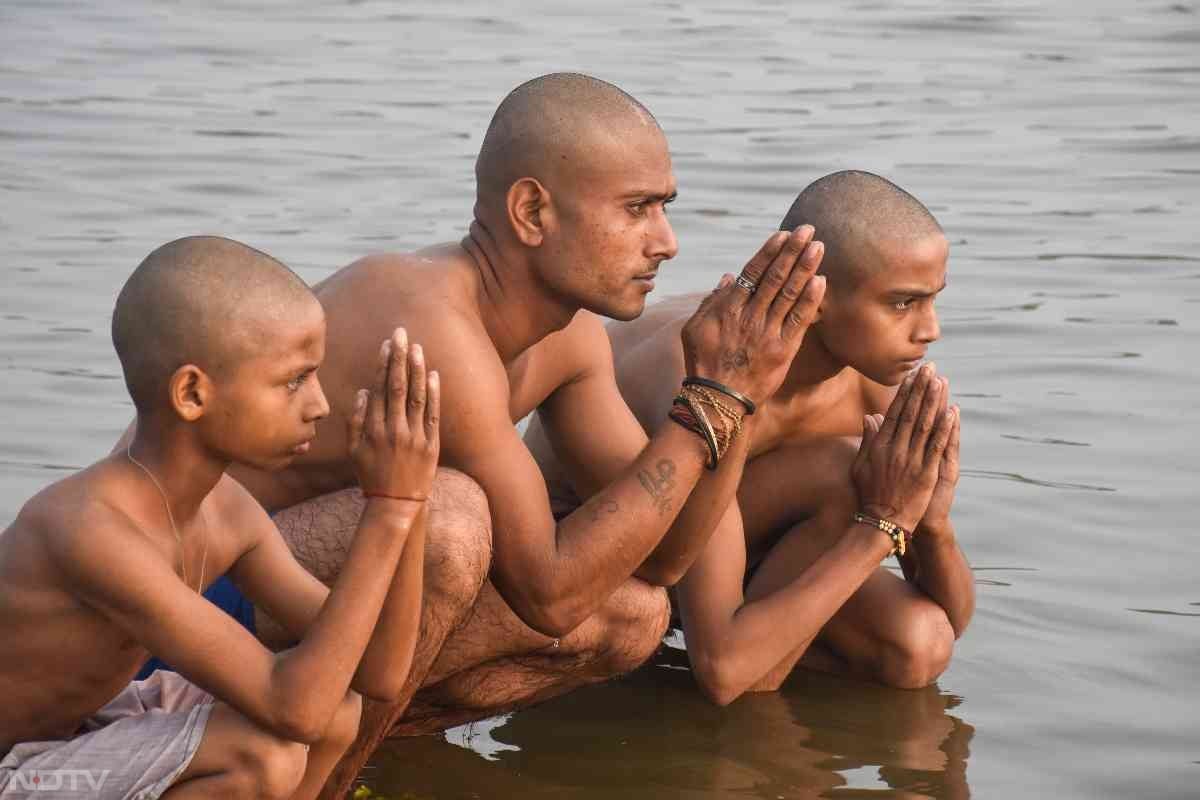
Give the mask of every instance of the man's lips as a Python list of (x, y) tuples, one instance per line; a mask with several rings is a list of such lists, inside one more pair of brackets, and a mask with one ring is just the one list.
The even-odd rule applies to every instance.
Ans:
[(298, 455), (302, 455), (306, 453), (310, 450), (313, 439), (311, 438), (298, 444), (294, 447), (292, 452)]

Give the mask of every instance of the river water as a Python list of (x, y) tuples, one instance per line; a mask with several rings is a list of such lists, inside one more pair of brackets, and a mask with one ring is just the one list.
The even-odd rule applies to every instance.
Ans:
[(699, 698), (680, 652), (669, 648), (631, 679), (580, 692), (517, 715), (386, 748), (363, 777), (382, 796), (427, 798), (1008, 797), (1200, 798), (1200, 590), (1197, 579), (1197, 313), (1200, 309), (1200, 2), (771, 2), (447, 3), (70, 2), (2, 0), (0, 29), (0, 525), (37, 489), (106, 453), (132, 414), (108, 338), (110, 308), (127, 273), (157, 244), (188, 233), (222, 233), (272, 252), (313, 282), (367, 251), (407, 249), (460, 236), (472, 208), (472, 160), (495, 103), (516, 83), (550, 70), (579, 69), (621, 84), (655, 112), (671, 140), (680, 193), (672, 212), (682, 250), (660, 275), (660, 294), (708, 287), (751, 255), (806, 182), (840, 167), (882, 172), (923, 199), (941, 220), (953, 244), (941, 342), (931, 351), (963, 406), (965, 467), (955, 517), (979, 584), (978, 612), (948, 671), (933, 689), (904, 693), (801, 672), (781, 691), (715, 710)]

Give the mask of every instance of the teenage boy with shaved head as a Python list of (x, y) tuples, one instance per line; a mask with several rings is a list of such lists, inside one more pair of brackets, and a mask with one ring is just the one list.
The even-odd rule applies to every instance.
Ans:
[[(947, 409), (948, 384), (929, 363), (913, 374), (940, 332), (933, 301), (945, 285), (948, 244), (937, 221), (919, 201), (884, 178), (850, 170), (821, 178), (802, 191), (781, 224), (784, 229), (807, 223), (819, 230), (826, 249), (820, 271), (829, 281), (817, 318), (779, 388), (758, 409), (736, 501), (675, 591), (689, 654), (700, 687), (722, 705), (747, 691), (776, 689), (797, 663), (849, 673), (902, 688), (930, 684), (948, 665), (955, 640), (968, 625), (974, 606), (973, 579), (948, 518), (958, 476), (958, 416), (953, 408), (954, 427), (932, 496), (905, 497), (899, 521), (916, 535), (900, 559), (904, 579), (870, 561), (851, 561), (853, 514), (863, 507), (862, 485), (851, 469), (865, 424), (864, 417), (903, 407), (903, 380)], [(649, 433), (657, 429), (684, 366), (678, 333), (699, 298), (686, 296), (660, 302), (637, 321), (609, 326), (618, 378), (624, 396)], [(568, 508), (576, 491), (535, 428), (528, 437), (548, 476), (559, 506)], [(922, 434), (929, 418), (918, 417)]]
[[(308, 553), (335, 553), (361, 506), (342, 432), (351, 388), (365, 380), (379, 333), (402, 323), (422, 343), (443, 384), (442, 463), (473, 478), (486, 494), (494, 546), (490, 578), (476, 599), (474, 586), (426, 592), (422, 635), (408, 691), (425, 686), (407, 713), (407, 731), (429, 730), (523, 705), (630, 670), (657, 648), (670, 614), (664, 587), (676, 581), (699, 552), (736, 490), (746, 449), (737, 428), (747, 408), (732, 398), (711, 443), (697, 422), (666, 427), (649, 439), (619, 395), (602, 318), (632, 319), (641, 314), (660, 263), (675, 256), (677, 245), (664, 208), (676, 195), (666, 137), (646, 108), (616, 87), (583, 75), (555, 74), (519, 86), (499, 105), (479, 152), (475, 218), (461, 243), (435, 246), (412, 254), (371, 255), (341, 270), (315, 288), (329, 319), (328, 360), (322, 374), (333, 408), (311, 451), (282, 475), (239, 471), (238, 478), (273, 512), (293, 550), (320, 577), (329, 579), (341, 569), (337, 557), (305, 559)], [(686, 375), (713, 380), (740, 396), (769, 397), (781, 380), (820, 301), (825, 279), (813, 278), (822, 250), (809, 227), (773, 235), (743, 270), (742, 281), (764, 283), (753, 297), (727, 278), (684, 329)], [(515, 422), (536, 410), (577, 483), (587, 487), (592, 500), (562, 519), (553, 516), (542, 474), (516, 430)], [(336, 796), (404, 707), (366, 707), (362, 736), (327, 792)], [(429, 579), (473, 556), (441, 543), (436, 525), (430, 530)]]
[[(283, 468), (307, 448), (328, 405), (315, 375), (324, 355), (325, 313), (302, 280), (269, 256), (230, 240), (193, 236), (157, 248), (136, 269), (119, 296), (113, 318), (113, 339), (137, 413), (137, 431), (126, 447), (31, 498), (0, 541), (0, 797), (199, 798), (314, 798), (358, 730), (361, 692), (385, 700), (411, 660), (419, 619), (424, 541), (424, 505), (437, 463), (439, 390), (436, 374), (427, 375), (419, 346), (407, 347), (401, 331), (384, 343), (370, 393), (360, 392), (342, 442), (369, 499), (350, 542), (340, 581), (330, 591), (297, 564), (260, 504), (224, 472), (234, 462), (265, 469)], [(199, 594), (214, 577), (224, 573), (291, 632), (297, 646), (275, 655)], [(130, 682), (149, 654), (163, 658), (180, 670)], [(381, 613), (392, 622), (372, 636)]]

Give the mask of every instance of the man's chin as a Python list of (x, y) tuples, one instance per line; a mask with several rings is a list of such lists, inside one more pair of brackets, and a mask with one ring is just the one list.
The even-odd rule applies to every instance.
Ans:
[(646, 300), (644, 295), (635, 300), (619, 304), (612, 303), (599, 307), (594, 307), (587, 309), (601, 316), (618, 321), (627, 322), (637, 319), (645, 312)]

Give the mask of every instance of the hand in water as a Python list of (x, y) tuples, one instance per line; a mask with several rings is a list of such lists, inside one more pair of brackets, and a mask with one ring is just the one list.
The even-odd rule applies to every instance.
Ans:
[(934, 376), (934, 365), (927, 364), (904, 380), (882, 421), (877, 415), (868, 415), (864, 421), (864, 435), (852, 471), (862, 510), (867, 514), (889, 520), (911, 531), (926, 513), (939, 482), (939, 470), (953, 433), (957, 428), (957, 410), (945, 409), (944, 382)]
[(682, 336), (687, 374), (721, 382), (758, 402), (764, 402), (778, 389), (815, 316), (825, 290), (825, 277), (815, 275), (824, 251), (824, 244), (812, 240), (814, 229), (806, 224), (791, 233), (779, 232), (771, 236), (743, 270), (740, 277), (756, 287), (753, 293), (726, 276), (683, 327)]
[(399, 328), (381, 346), (375, 384), (373, 390), (360, 389), (354, 411), (349, 422), (349, 449), (363, 493), (418, 500), (427, 498), (437, 465), (440, 444), (439, 435), (440, 385), (437, 372), (427, 374), (422, 348), (416, 344), (409, 346), (405, 329)]

